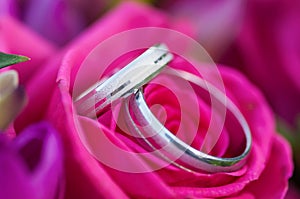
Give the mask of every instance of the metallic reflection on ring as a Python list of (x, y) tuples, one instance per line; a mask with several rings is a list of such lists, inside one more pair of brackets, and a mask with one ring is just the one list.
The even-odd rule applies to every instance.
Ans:
[[(202, 152), (190, 146), (178, 138), (160, 123), (152, 113), (146, 103), (144, 98), (142, 89), (140, 89), (124, 103), (126, 117), (124, 116), (129, 129), (133, 135), (136, 135), (144, 141), (146, 145), (150, 146), (154, 150), (159, 151), (160, 156), (179, 167), (188, 171), (199, 171), (199, 170), (211, 173), (222, 172), (230, 172), (238, 170), (244, 165), (247, 156), (251, 150), (252, 140), (250, 129), (243, 115), (234, 103), (221, 91), (210, 83), (190, 73), (180, 70), (175, 70), (167, 67), (165, 71), (168, 75), (173, 75), (184, 79), (204, 89), (209, 88), (210, 94), (214, 96), (219, 101), (225, 105), (232, 113), (240, 124), (244, 132), (246, 141), (246, 145), (242, 154), (231, 158), (225, 158), (213, 156)], [(144, 126), (136, 125), (135, 121), (136, 121)]]
[[(251, 132), (246, 120), (240, 111), (232, 101), (220, 90), (210, 83), (190, 73), (180, 70), (168, 68), (164, 71), (169, 75), (176, 76), (192, 83), (204, 89), (208, 88), (207, 90), (233, 114), (243, 129), (246, 141), (245, 147), (242, 153), (236, 157), (228, 158), (217, 157), (207, 154), (196, 149), (179, 139), (160, 123), (156, 117), (152, 113), (146, 103), (143, 95), (142, 86), (152, 80), (173, 58), (166, 45), (160, 44), (151, 47), (138, 57), (122, 69), (104, 81), (98, 82), (76, 98), (74, 103), (77, 110), (78, 114), (94, 118), (99, 115), (113, 102), (120, 99), (124, 99), (123, 114), (131, 134), (141, 138), (146, 145), (157, 152), (162, 158), (175, 165), (187, 171), (203, 171), (211, 173), (220, 172), (230, 172), (235, 171), (243, 166), (251, 149), (252, 141)], [(144, 126), (136, 125), (135, 120)]]
[(152, 79), (173, 59), (173, 55), (169, 51), (166, 45), (162, 44), (158, 44), (151, 47), (138, 57), (126, 66), (110, 77), (104, 81), (98, 82), (92, 86), (87, 90), (75, 99), (75, 106), (77, 109), (78, 114), (87, 116), (93, 118), (102, 113), (105, 109), (109, 105), (113, 102), (121, 98), (125, 98), (136, 91), (139, 88), (150, 81)]

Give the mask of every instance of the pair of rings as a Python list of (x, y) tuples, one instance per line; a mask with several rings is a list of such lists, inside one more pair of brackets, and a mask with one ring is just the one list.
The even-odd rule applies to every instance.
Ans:
[[(243, 115), (237, 107), (225, 94), (212, 84), (202, 79), (195, 75), (185, 71), (172, 69), (168, 67), (166, 73), (171, 76), (176, 76), (192, 83), (204, 89), (208, 89), (215, 98), (225, 106), (236, 118), (243, 130), (246, 141), (244, 149), (240, 155), (233, 157), (219, 157), (210, 155), (194, 148), (177, 137), (173, 134), (163, 125), (159, 121), (150, 110), (145, 101), (142, 86), (146, 84), (159, 74), (162, 69), (173, 59), (173, 55), (169, 51), (166, 45), (160, 44), (151, 47), (138, 57), (126, 66), (104, 81), (98, 82), (75, 99), (75, 104), (78, 114), (93, 118), (98, 116), (109, 107), (111, 103), (121, 99), (124, 103), (125, 110), (123, 112), (128, 128), (133, 135), (138, 135), (148, 147), (154, 150), (159, 150), (159, 155), (164, 159), (177, 166), (186, 170), (197, 171), (203, 171), (211, 173), (222, 172), (231, 172), (240, 169), (244, 164), (251, 149), (252, 141), (251, 132), (246, 120)], [(142, 126), (137, 125), (135, 121), (144, 125)], [(177, 161), (173, 161), (175, 156)]]

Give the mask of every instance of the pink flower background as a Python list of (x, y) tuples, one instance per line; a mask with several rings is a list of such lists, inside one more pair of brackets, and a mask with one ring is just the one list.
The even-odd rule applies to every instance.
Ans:
[[(299, 19), (300, 8), (298, 1), (241, 1), (242, 3), (220, 3), (216, 1), (165, 1), (158, 6), (133, 2), (118, 3), (112, 4), (105, 1), (90, 0), (85, 3), (73, 0), (35, 0), (13, 1), (5, 0), (0, 3), (0, 51), (8, 53), (21, 54), (30, 57), (30, 61), (9, 67), (18, 71), (20, 78), (20, 83), (24, 85), (29, 99), (27, 106), (4, 135), (13, 135), (14, 140), (0, 139), (0, 174), (1, 198), (24, 198), (24, 194), (30, 198), (45, 198), (45, 192), (49, 198), (216, 198), (220, 197), (233, 198), (284, 198), (288, 190), (289, 180), (293, 172), (292, 154), (290, 144), (276, 131), (276, 118), (282, 120), (292, 129), (296, 129), (299, 112), (299, 79), (297, 75), (299, 71)], [(137, 141), (128, 138), (112, 119), (111, 111), (97, 121), (77, 115), (72, 102), (72, 91), (77, 72), (83, 61), (98, 44), (114, 34), (127, 30), (141, 27), (161, 27), (178, 31), (192, 37), (203, 44), (217, 64), (226, 89), (226, 93), (236, 104), (244, 115), (251, 129), (253, 138), (253, 146), (246, 165), (236, 172), (209, 174), (201, 172), (190, 173), (171, 165), (159, 170), (147, 173), (129, 173), (109, 167), (96, 159), (87, 151), (80, 138), (77, 125), (81, 125), (82, 130), (93, 136), (99, 134), (99, 122), (105, 135), (117, 146), (131, 152), (146, 152)], [(176, 131), (180, 122), (178, 105), (166, 88), (155, 86), (145, 86), (145, 97), (148, 104), (161, 104), (167, 112), (165, 125), (171, 130)], [(242, 141), (230, 120), (212, 152), (218, 155), (231, 154), (242, 149), (234, 144)], [(200, 95), (197, 101), (202, 115), (194, 145), (199, 146), (209, 122), (211, 111), (204, 99)], [(41, 151), (38, 161), (23, 157), (21, 142), (26, 143), (36, 139), (40, 140), (42, 147), (29, 149), (29, 157), (37, 156), (34, 151)], [(194, 73), (192, 66), (180, 57), (170, 63), (170, 66)], [(295, 176), (287, 198), (297, 198), (297, 180)], [(147, 167), (147, 163), (137, 158), (131, 161), (124, 159), (120, 164), (142, 164)], [(35, 194), (34, 184), (39, 183), (40, 189), (43, 194)], [(23, 165), (31, 165), (34, 161), (36, 165), (32, 171)], [(34, 128), (29, 126), (40, 121), (47, 121)], [(295, 140), (298, 133), (289, 134)], [(297, 144), (294, 153), (297, 158)], [(177, 87), (175, 83), (169, 87)], [(17, 188), (20, 195), (15, 194)], [(50, 184), (46, 179), (52, 179)], [(110, 152), (100, 151), (105, 154)]]

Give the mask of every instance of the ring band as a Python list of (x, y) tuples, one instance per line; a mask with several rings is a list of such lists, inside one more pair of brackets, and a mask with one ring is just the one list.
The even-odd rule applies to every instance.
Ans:
[[(125, 111), (126, 124), (128, 125), (130, 132), (136, 135), (150, 147), (154, 150), (159, 150), (159, 154), (165, 159), (180, 167), (190, 171), (192, 170), (197, 171), (199, 170), (211, 173), (222, 172), (230, 172), (238, 170), (244, 165), (246, 158), (249, 153), (251, 148), (252, 140), (250, 129), (243, 115), (232, 101), (222, 92), (217, 88), (208, 82), (192, 74), (185, 71), (166, 68), (165, 72), (169, 75), (173, 75), (184, 79), (204, 89), (208, 87), (216, 99), (225, 105), (228, 110), (232, 112), (240, 124), (245, 134), (246, 144), (245, 148), (241, 155), (230, 158), (223, 158), (210, 155), (202, 152), (190, 146), (178, 138), (173, 134), (163, 125), (159, 121), (152, 113), (146, 103), (141, 88), (131, 97), (125, 102)], [(140, 124), (143, 124), (143, 126), (136, 125), (133, 118)]]
[[(179, 139), (160, 123), (150, 110), (145, 101), (141, 87), (153, 79), (173, 58), (166, 45), (160, 44), (151, 47), (133, 61), (106, 80), (95, 84), (77, 98), (74, 103), (77, 110), (78, 114), (94, 118), (101, 114), (111, 103), (117, 100), (127, 98), (124, 101), (123, 111), (125, 119), (130, 131), (133, 135), (137, 135), (150, 147), (154, 150), (159, 151), (159, 155), (169, 162), (183, 169), (190, 171), (197, 171), (199, 170), (211, 173), (222, 172), (231, 172), (240, 169), (244, 164), (252, 146), (252, 139), (250, 129), (244, 116), (232, 101), (222, 92), (217, 88), (208, 82), (190, 73), (184, 71), (167, 68), (166, 72), (170, 75), (174, 75), (192, 83), (204, 89), (208, 87), (214, 97), (230, 110), (240, 124), (244, 132), (246, 141), (244, 150), (240, 155), (230, 158), (225, 158), (213, 156), (200, 151), (196, 149)], [(136, 125), (133, 118), (140, 123), (146, 124), (147, 130), (143, 129)], [(221, 99), (225, 99), (226, 103)]]
[(116, 73), (104, 81), (98, 82), (92, 86), (75, 99), (75, 105), (78, 114), (87, 116), (93, 118), (102, 113), (105, 109), (109, 105), (113, 102), (121, 98), (125, 98), (134, 92), (142, 86), (147, 83), (152, 79), (173, 59), (173, 55), (169, 51), (166, 45), (162, 44), (158, 44), (153, 46), (148, 49), (138, 57)]

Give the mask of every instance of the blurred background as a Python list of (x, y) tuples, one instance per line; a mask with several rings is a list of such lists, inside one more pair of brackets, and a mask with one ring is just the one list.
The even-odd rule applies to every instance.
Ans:
[[(264, 94), (276, 116), (277, 130), (288, 139), (293, 149), (295, 168), (294, 175), (290, 182), (291, 186), (287, 198), (295, 198), (300, 189), (300, 76), (300, 0), (248, 0), (234, 1), (226, 0), (222, 1), (212, 0), (139, 0), (140, 2), (156, 8), (173, 20), (179, 21), (190, 25), (194, 33), (194, 39), (204, 46), (213, 58), (215, 62), (236, 68), (244, 73)], [(41, 35), (54, 43), (58, 48), (66, 46), (73, 39), (94, 22), (121, 2), (120, 0), (6, 0), (0, 0), (0, 14), (8, 14), (22, 21)]]

